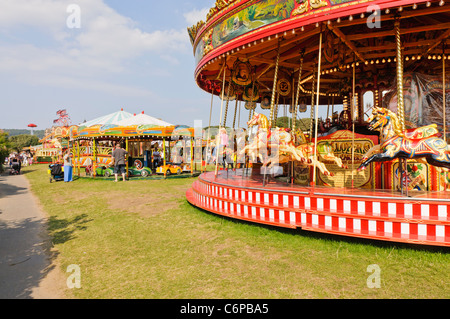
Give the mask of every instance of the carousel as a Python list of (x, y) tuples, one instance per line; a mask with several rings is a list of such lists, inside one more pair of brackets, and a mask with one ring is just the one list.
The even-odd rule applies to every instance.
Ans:
[[(215, 97), (220, 101), (219, 133), (206, 139), (216, 145), (215, 170), (203, 173), (186, 193), (188, 201), (199, 208), (228, 217), (264, 224), (367, 239), (450, 247), (450, 190), (449, 186), (450, 148), (448, 144), (447, 107), (450, 99), (447, 63), (450, 58), (450, 4), (445, 1), (405, 0), (218, 0), (205, 19), (188, 29), (196, 61), (195, 78), (197, 85), (211, 96), (211, 111)], [(242, 104), (248, 112), (247, 127), (236, 127), (236, 115)], [(219, 161), (234, 163), (233, 170), (219, 170)]]
[[(193, 153), (192, 148), (194, 144), (194, 129), (183, 125), (175, 125), (148, 115), (143, 112), (139, 114), (132, 114), (121, 109), (120, 111), (109, 114), (81, 124), (73, 132), (70, 138), (71, 144), (71, 151), (74, 156), (74, 172), (80, 177), (83, 169), (87, 177), (111, 177), (113, 173), (113, 165), (112, 153), (115, 145), (119, 142), (128, 153), (128, 159), (126, 163), (126, 173), (128, 177), (147, 177), (157, 174), (165, 178), (172, 174), (180, 175), (188, 172), (190, 176), (194, 176)], [(183, 160), (178, 159), (179, 153), (183, 153)]]

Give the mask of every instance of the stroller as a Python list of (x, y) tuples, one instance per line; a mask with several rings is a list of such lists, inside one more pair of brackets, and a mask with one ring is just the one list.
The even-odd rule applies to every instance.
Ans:
[(11, 166), (10, 175), (20, 175), (21, 166), (19, 161), (13, 161)]
[(61, 164), (50, 164), (49, 166), (48, 173), (50, 176), (50, 183), (52, 183), (54, 181), (62, 181), (64, 180), (64, 176), (63, 167)]

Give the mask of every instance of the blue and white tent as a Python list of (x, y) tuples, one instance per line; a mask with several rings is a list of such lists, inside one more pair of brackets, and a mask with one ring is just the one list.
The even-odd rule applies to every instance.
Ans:
[(128, 118), (127, 118), (123, 120), (118, 123), (119, 126), (148, 125), (161, 126), (159, 127), (175, 126), (172, 124), (145, 114), (143, 112), (139, 114)]
[(119, 125), (119, 121), (120, 122), (126, 119), (133, 117), (133, 114), (122, 110), (108, 115), (107, 115), (94, 119), (84, 123), (80, 123), (79, 128), (82, 129), (88, 127), (90, 127), (96, 125)]

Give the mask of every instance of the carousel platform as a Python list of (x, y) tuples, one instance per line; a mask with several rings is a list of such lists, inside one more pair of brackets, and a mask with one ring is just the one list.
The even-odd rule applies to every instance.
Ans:
[(212, 172), (203, 173), (186, 193), (187, 200), (196, 207), (216, 214), (247, 221), (281, 227), (348, 236), (395, 242), (437, 246), (450, 246), (450, 192), (426, 192), (410, 191), (407, 196), (396, 191), (297, 186), (269, 178), (263, 185), (263, 175), (254, 176), (240, 169), (219, 172), (217, 176)]

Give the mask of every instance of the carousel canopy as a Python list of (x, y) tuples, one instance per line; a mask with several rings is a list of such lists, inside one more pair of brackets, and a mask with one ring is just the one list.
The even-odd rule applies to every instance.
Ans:
[(119, 122), (118, 123), (119, 126), (125, 126), (144, 125), (153, 125), (161, 127), (172, 126), (174, 125), (172, 124), (164, 121), (142, 113), (131, 117), (129, 117)]
[(100, 117), (84, 123), (82, 123), (79, 125), (81, 129), (86, 127), (90, 127), (96, 125), (119, 125), (119, 122), (129, 118), (133, 117), (133, 114), (122, 110), (111, 114)]
[[(416, 72), (435, 75), (442, 73), (442, 57), (450, 57), (450, 5), (448, 1), (406, 0), (389, 1), (385, 0), (317, 0), (312, 1), (284, 0), (231, 0), (224, 4), (218, 0), (205, 19), (188, 29), (196, 62), (195, 78), (199, 87), (220, 97), (224, 86), (230, 101), (236, 98), (246, 101), (255, 100), (260, 103), (274, 99), (277, 104), (292, 104), (299, 91), (299, 104), (310, 104), (312, 92), (316, 93), (319, 85), (320, 105), (326, 105), (332, 102), (345, 104), (345, 97), (352, 93), (353, 65), (355, 70), (357, 93), (370, 88), (380, 90), (387, 89), (394, 83), (397, 65), (398, 44), (400, 44), (404, 72)], [(257, 95), (254, 99), (246, 92), (250, 88)], [(273, 98), (274, 86), (279, 97)], [(222, 83), (225, 75), (226, 86)]]

